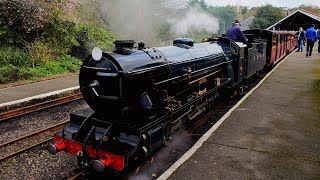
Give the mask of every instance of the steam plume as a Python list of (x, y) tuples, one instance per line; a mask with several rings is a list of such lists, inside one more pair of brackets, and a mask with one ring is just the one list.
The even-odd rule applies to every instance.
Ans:
[(187, 34), (189, 32), (197, 32), (206, 31), (212, 33), (217, 33), (219, 29), (219, 23), (218, 19), (213, 16), (212, 16), (205, 12), (200, 10), (199, 8), (190, 8), (186, 13), (186, 14), (181, 20), (175, 19), (177, 20), (170, 20), (173, 25), (173, 26), (172, 30), (175, 35), (180, 36)]

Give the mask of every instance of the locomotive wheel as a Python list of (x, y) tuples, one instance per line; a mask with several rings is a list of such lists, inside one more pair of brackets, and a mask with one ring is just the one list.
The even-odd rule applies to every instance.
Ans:
[(244, 88), (245, 87), (241, 86), (239, 88), (239, 93), (242, 97), (244, 94)]
[(213, 109), (214, 105), (214, 100), (213, 100), (209, 102), (208, 103), (206, 106), (207, 111), (209, 111)]

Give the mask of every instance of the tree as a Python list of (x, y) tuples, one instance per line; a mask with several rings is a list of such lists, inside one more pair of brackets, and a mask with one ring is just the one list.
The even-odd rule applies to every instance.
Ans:
[(272, 25), (280, 20), (284, 17), (284, 14), (281, 8), (275, 7), (271, 5), (266, 5), (259, 8), (252, 23), (250, 27), (251, 29), (255, 28), (264, 29)]
[(208, 8), (208, 4), (204, 1), (206, 0), (191, 0), (188, 2), (188, 6), (196, 7), (197, 6), (204, 10), (207, 10)]
[(237, 15), (235, 7), (229, 5), (227, 6), (214, 6), (216, 7), (211, 6), (208, 8), (208, 12), (219, 19), (220, 28), (219, 33), (220, 34), (225, 33), (227, 29), (231, 26), (232, 23), (235, 19)]
[(156, 29), (157, 35), (157, 36), (160, 40), (165, 41), (171, 40), (175, 37), (174, 36), (171, 30), (173, 25), (168, 22), (162, 22), (162, 23), (158, 25)]
[(0, 42), (7, 44), (21, 45), (27, 42), (33, 41), (36, 37), (40, 35), (50, 20), (50, 14), (47, 13), (45, 4), (39, 1), (21, 0), (5, 0), (0, 2)]
[(244, 6), (243, 8), (242, 6), (241, 13), (243, 15), (247, 13), (249, 9), (248, 6)]

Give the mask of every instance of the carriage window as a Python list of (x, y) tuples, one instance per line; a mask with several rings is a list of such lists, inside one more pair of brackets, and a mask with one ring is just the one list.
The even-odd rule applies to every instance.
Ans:
[(275, 46), (277, 42), (277, 36), (275, 35), (273, 35), (272, 41), (272, 45)]

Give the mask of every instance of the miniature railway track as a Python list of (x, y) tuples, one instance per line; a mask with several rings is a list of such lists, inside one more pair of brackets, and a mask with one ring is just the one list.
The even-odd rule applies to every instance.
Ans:
[(196, 123), (191, 126), (191, 127), (186, 130), (188, 132), (186, 133), (192, 134), (192, 131), (203, 125), (214, 113), (218, 112), (218, 110), (222, 108), (224, 105), (224, 103), (222, 102), (218, 104), (217, 104), (214, 109), (211, 110), (205, 114), (205, 116), (200, 119), (196, 121)]
[(82, 171), (78, 173), (73, 176), (68, 178), (68, 180), (78, 180), (82, 178), (84, 174), (84, 172)]
[(51, 100), (43, 102), (28, 106), (12, 110), (0, 113), (0, 122), (16, 117), (24, 115), (41, 110), (56, 106), (60, 105), (77, 100), (82, 99), (82, 95), (81, 93), (77, 93), (75, 94), (74, 94)]
[(18, 148), (18, 150), (2, 156), (0, 154), (0, 162), (4, 160), (12, 157), (26, 151), (31, 149), (37, 146), (50, 141), (53, 139), (52, 134), (62, 129), (69, 121), (65, 121), (55, 125), (45, 128), (29, 134), (23, 136), (4, 143), (0, 144), (0, 149), (4, 148), (7, 146), (13, 145), (27, 139), (28, 138), (30, 138), (45, 134), (50, 136), (47, 138), (22, 148)]

